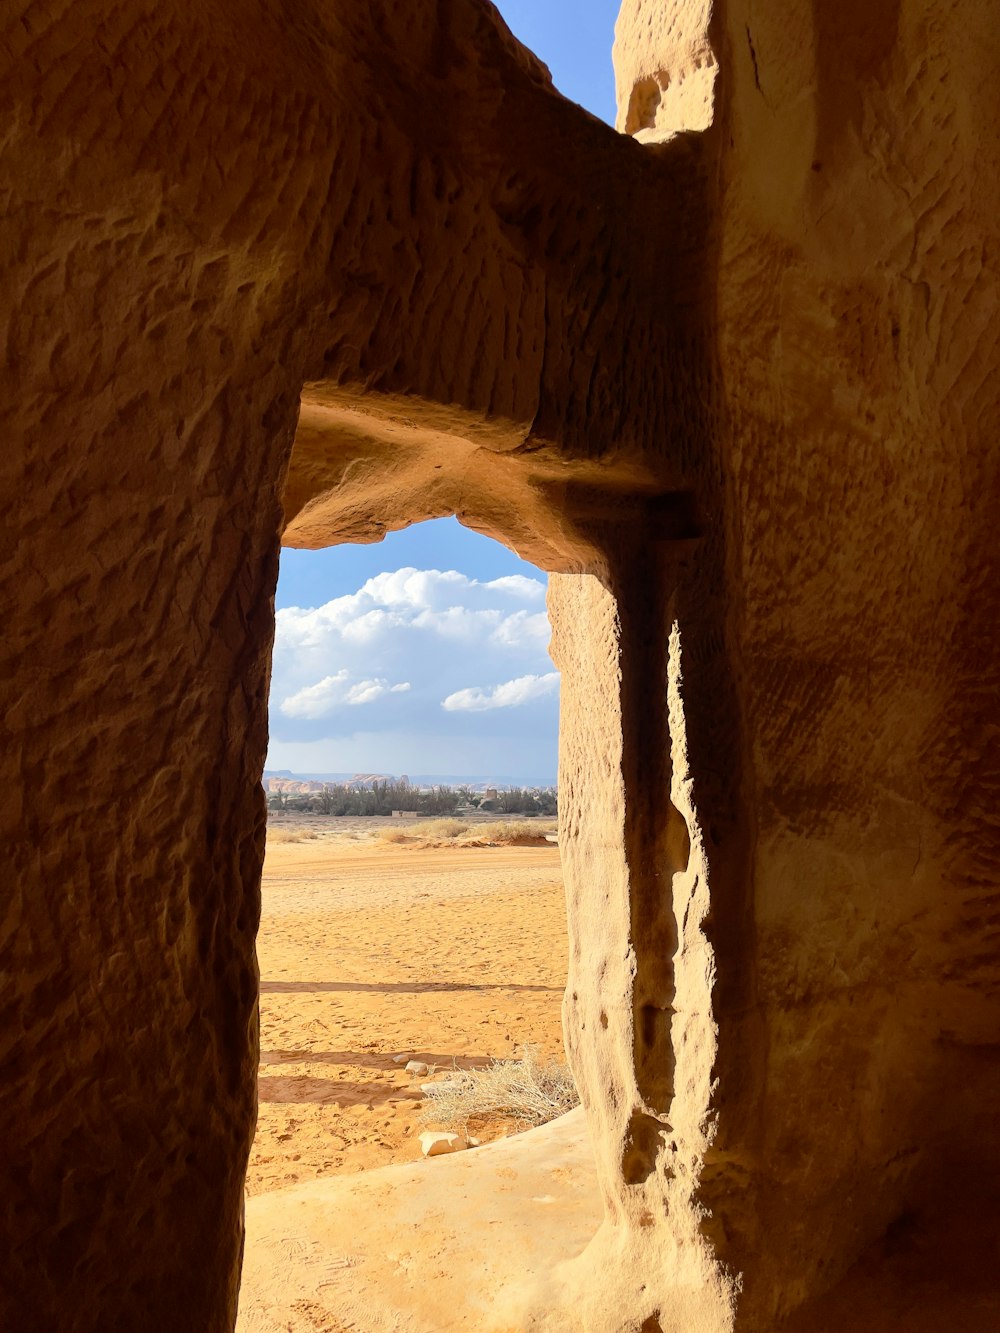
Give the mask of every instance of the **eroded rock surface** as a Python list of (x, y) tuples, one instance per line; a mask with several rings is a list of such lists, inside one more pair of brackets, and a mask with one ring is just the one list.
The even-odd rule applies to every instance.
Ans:
[(565, 1036), (591, 1126), (606, 1220), (581, 1258), (536, 1296), (536, 1326), (588, 1330), (826, 1330), (867, 1291), (886, 1332), (917, 1327), (897, 1295), (919, 1254), (941, 1256), (920, 1333), (947, 1329), (948, 1293), (992, 1327), (996, 1285), (969, 1272), (995, 1273), (998, 1146), (997, 572), (996, 567), (998, 40), (992, 5), (701, 3), (625, 0), (616, 45), (622, 136), (565, 102), (487, 4), (138, 0), (13, 3), (0, 19), (4, 224), (4, 663), (2, 998), (5, 1265), (0, 1322), (26, 1330), (232, 1329), (241, 1249), (241, 1181), (254, 1122), (256, 964), (266, 690), (278, 545), (373, 539), (412, 520), (452, 513), (555, 573), (549, 599), (563, 687), (561, 818), (572, 935)]

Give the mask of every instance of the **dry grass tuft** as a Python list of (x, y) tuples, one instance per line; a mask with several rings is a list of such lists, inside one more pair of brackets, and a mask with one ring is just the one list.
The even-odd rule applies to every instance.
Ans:
[(377, 835), (381, 841), (397, 844), (405, 844), (422, 849), (446, 846), (473, 847), (521, 846), (543, 845), (548, 841), (547, 834), (556, 833), (555, 821), (546, 822), (521, 820), (484, 823), (471, 823), (457, 819), (440, 818), (422, 821), (399, 828), (382, 828)]
[(521, 1058), (516, 1060), (494, 1061), (485, 1069), (452, 1071), (443, 1083), (427, 1085), (422, 1118), (444, 1128), (467, 1130), (470, 1122), (496, 1117), (513, 1120), (518, 1128), (527, 1128), (545, 1123), (574, 1108), (580, 1102), (570, 1069), (560, 1061), (540, 1062), (536, 1048), (526, 1047)]
[(420, 835), (429, 839), (453, 839), (468, 831), (470, 826), (468, 822), (455, 819), (442, 818), (422, 822), (419, 828)]
[(380, 841), (396, 844), (404, 844), (413, 843), (417, 841), (409, 827), (387, 827), (378, 830), (377, 836)]
[(454, 819), (440, 818), (441, 819), (423, 820), (418, 824), (412, 824), (402, 827), (380, 828), (377, 835), (380, 841), (396, 844), (407, 844), (421, 849), (439, 847), (444, 839), (445, 845), (467, 831), (469, 827), (467, 822)]
[(525, 820), (517, 821), (501, 821), (479, 825), (470, 831), (470, 841), (483, 845), (501, 846), (522, 845), (540, 845), (547, 842), (547, 834), (555, 833), (556, 827), (554, 822), (545, 823)]
[(291, 827), (276, 827), (268, 826), (266, 837), (267, 842), (275, 844), (288, 843), (297, 843), (312, 840), (316, 840), (320, 837), (317, 832), (306, 829)]

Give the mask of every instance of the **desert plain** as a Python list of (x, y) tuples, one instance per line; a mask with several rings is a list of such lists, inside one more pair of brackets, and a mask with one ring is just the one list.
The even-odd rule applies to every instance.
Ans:
[[(285, 1303), (280, 1321), (262, 1315), (275, 1304), (267, 1287), (289, 1282), (286, 1261), (266, 1262), (257, 1245), (282, 1230), (283, 1209), (306, 1205), (303, 1187), (388, 1166), (422, 1161), (419, 1135), (430, 1127), (422, 1084), (534, 1048), (540, 1059), (562, 1058), (561, 1003), (566, 973), (566, 919), (558, 847), (539, 819), (536, 845), (482, 845), (474, 825), (462, 840), (438, 837), (429, 821), (278, 816), (269, 821), (259, 938), (261, 1040), (258, 1123), (247, 1175), (247, 1254), (239, 1329), (334, 1330), (344, 1327), (305, 1301)], [(516, 1133), (517, 1125), (494, 1116), (471, 1123), (468, 1129), (485, 1143)], [(324, 1222), (323, 1238), (338, 1253), (352, 1238), (337, 1234), (336, 1218)], [(428, 1074), (406, 1073), (404, 1057), (428, 1065)]]

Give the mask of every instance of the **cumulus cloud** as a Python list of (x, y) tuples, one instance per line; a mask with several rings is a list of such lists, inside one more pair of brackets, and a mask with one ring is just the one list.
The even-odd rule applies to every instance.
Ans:
[(525, 646), (529, 645), (545, 649), (550, 635), (550, 625), (545, 612), (532, 614), (522, 610), (503, 618), (492, 632), (490, 637), (492, 642), (513, 647)]
[(282, 700), (279, 706), (282, 713), (291, 718), (315, 720), (325, 717), (340, 706), (356, 706), (372, 702), (389, 693), (402, 693), (411, 689), (409, 681), (392, 684), (382, 678), (360, 680), (350, 683), (348, 669), (342, 669), (335, 674), (327, 676), (313, 685), (304, 687)]
[(441, 707), (448, 711), (484, 712), (502, 708), (513, 708), (555, 694), (559, 685), (559, 673), (551, 672), (543, 675), (525, 675), (488, 688), (474, 687), (462, 689), (447, 696), (442, 702)]
[[(546, 652), (551, 631), (544, 609), (545, 581), (515, 574), (482, 582), (456, 571), (406, 567), (370, 578), (355, 591), (313, 607), (286, 607), (277, 612), (271, 695), (271, 737), (273, 746), (308, 744), (322, 739), (351, 753), (352, 738), (361, 735), (425, 736), (428, 752), (423, 771), (464, 771), (458, 757), (473, 729), (482, 752), (499, 754), (518, 739), (517, 728), (523, 727), (523, 744), (551, 745), (553, 767), (558, 716), (558, 677)], [(455, 754), (454, 761), (437, 770), (431, 752)], [(469, 680), (504, 683), (468, 688)], [(530, 703), (535, 706), (518, 714), (518, 707)]]
[(412, 644), (417, 638), (406, 631), (419, 631), (427, 638), (472, 645), (487, 642), (510, 648), (546, 646), (549, 629), (546, 614), (533, 608), (544, 598), (544, 584), (517, 574), (483, 583), (455, 571), (404, 569), (370, 578), (359, 590), (314, 608), (290, 607), (279, 610), (276, 616), (275, 669), (279, 672), (292, 661), (304, 670), (329, 658), (331, 651), (343, 649), (353, 656), (353, 650), (366, 648), (375, 654), (406, 637)]
[(490, 589), (523, 599), (535, 601), (545, 600), (545, 587), (540, 581), (521, 575), (508, 575), (487, 582), (484, 586)]
[(530, 614), (523, 608), (511, 609), (512, 601), (535, 605), (544, 600), (545, 586), (541, 581), (514, 574), (484, 583), (455, 571), (421, 570), (409, 567), (368, 579), (357, 592), (336, 598), (316, 608), (286, 607), (276, 613), (276, 652), (299, 653), (326, 646), (333, 637), (343, 637), (358, 643), (373, 643), (407, 627), (422, 629), (446, 639), (476, 640), (492, 635), (500, 642), (513, 641), (527, 633), (536, 638), (549, 632), (544, 612)]

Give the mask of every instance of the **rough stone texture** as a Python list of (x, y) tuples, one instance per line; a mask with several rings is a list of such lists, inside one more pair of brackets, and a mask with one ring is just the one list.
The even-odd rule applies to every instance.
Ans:
[(655, 0), (629, 0), (622, 6), (617, 25), (614, 51), (618, 108), (617, 128), (644, 143), (665, 142), (682, 130), (703, 131), (712, 125), (718, 62), (709, 33), (712, 6), (708, 0), (674, 0), (673, 4)]
[[(2, 994), (3, 1248), (0, 1325), (28, 1330), (231, 1329), (241, 1246), (241, 1180), (254, 1120), (255, 966), (267, 669), (278, 545), (378, 539), (388, 528), (450, 512), (552, 571), (553, 651), (563, 672), (562, 821), (571, 930), (566, 1039), (592, 1128), (606, 1220), (582, 1258), (545, 1285), (532, 1316), (538, 1329), (772, 1330), (988, 1328), (998, 1323), (993, 1232), (998, 1198), (997, 834), (996, 285), (1000, 35), (989, 3), (687, 3), (626, 0), (615, 55), (625, 138), (564, 102), (486, 4), (142, 0), (9, 3), (0, 19), (0, 188), (4, 202), (2, 419), (4, 664)], [(906, 1307), (905, 1287), (923, 1254), (935, 1267)]]
[[(740, 588), (742, 711), (753, 764), (755, 993), (768, 1053), (745, 1070), (753, 1092), (717, 1139), (719, 1177), (707, 1190), (737, 1252), (752, 1252), (741, 1309), (763, 1326), (839, 1278), (861, 1254), (864, 1266), (937, 1236), (943, 1301), (929, 1326), (945, 1328), (970, 1288), (969, 1257), (980, 1267), (971, 1285), (993, 1292), (993, 1311), (966, 1317), (970, 1328), (995, 1323), (1000, 1086), (997, 1061), (1000, 845), (997, 800), (998, 596), (996, 549), (998, 384), (997, 195), (1000, 105), (991, 88), (1000, 62), (1000, 33), (989, 5), (943, 13), (933, 3), (764, 6), (729, 3), (718, 40), (729, 70), (719, 127), (724, 140), (718, 250), (719, 354), (726, 388), (736, 587)], [(722, 1201), (731, 1188), (730, 1160), (749, 1184), (746, 1206)], [(914, 1327), (928, 1315), (911, 1311), (897, 1326)], [(959, 1234), (967, 1256), (951, 1274)], [(717, 1067), (721, 1090), (732, 1066)]]

